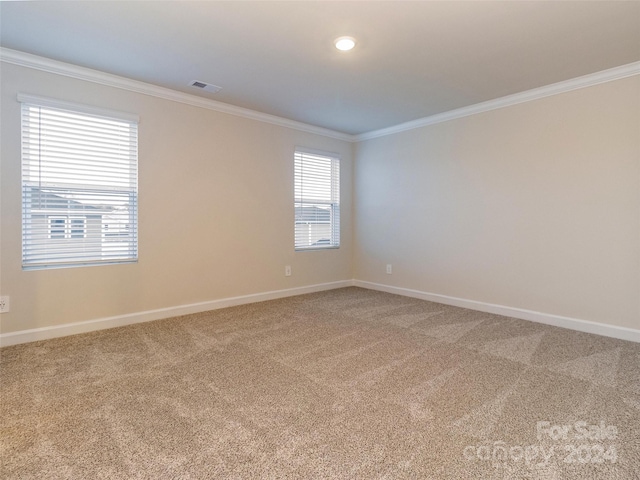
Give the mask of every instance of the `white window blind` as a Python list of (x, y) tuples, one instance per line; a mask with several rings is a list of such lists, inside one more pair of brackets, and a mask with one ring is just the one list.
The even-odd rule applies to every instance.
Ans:
[(315, 153), (296, 149), (294, 163), (294, 170), (295, 184), (294, 188), (295, 230), (295, 250), (301, 250), (332, 248), (340, 247), (340, 160), (336, 155)]
[(22, 168), (22, 268), (60, 267), (137, 261), (137, 196), (137, 120), (123, 114), (122, 118), (96, 114), (94, 109), (76, 110), (64, 107), (58, 102), (22, 96)]

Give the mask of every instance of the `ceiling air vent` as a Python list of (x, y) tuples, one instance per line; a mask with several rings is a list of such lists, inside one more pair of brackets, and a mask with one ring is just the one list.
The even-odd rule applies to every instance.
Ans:
[(197, 81), (192, 81), (189, 85), (208, 92), (212, 93), (216, 93), (221, 90), (222, 87), (217, 86), (212, 84), (208, 84), (203, 82)]

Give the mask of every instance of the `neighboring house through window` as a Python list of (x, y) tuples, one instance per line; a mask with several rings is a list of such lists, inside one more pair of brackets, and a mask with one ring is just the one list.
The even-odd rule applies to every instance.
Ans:
[(22, 105), (22, 268), (39, 268), (133, 262), (137, 261), (138, 246), (137, 241), (137, 117), (24, 95), (18, 95)]
[(295, 250), (307, 250), (331, 248), (338, 248), (340, 244), (340, 160), (337, 155), (296, 148), (294, 162), (294, 170)]

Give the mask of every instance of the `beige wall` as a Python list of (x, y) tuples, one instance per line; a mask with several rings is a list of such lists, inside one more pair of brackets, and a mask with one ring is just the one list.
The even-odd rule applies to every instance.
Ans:
[[(547, 98), (359, 143), (356, 153), (355, 184), (355, 278), (415, 290), (638, 329), (640, 325), (640, 77), (636, 76)], [(393, 275), (385, 275), (385, 264), (393, 264)]]
[[(352, 275), (351, 195), (353, 147), (351, 143), (66, 77), (3, 63), (1, 71), (1, 161), (0, 168), (1, 204), (0, 291), (11, 298), (11, 311), (0, 317), (2, 333), (102, 318), (244, 295), (350, 279)], [(16, 96), (18, 92), (138, 114), (140, 118), (139, 137), (139, 264), (33, 271), (21, 271), (20, 140), (20, 111)], [(337, 250), (294, 253), (293, 234), (293, 154), (296, 145), (341, 154), (342, 210), (342, 247)], [(292, 277), (284, 277), (284, 265), (292, 265)]]
[[(0, 293), (11, 296), (11, 312), (0, 315), (0, 332), (7, 333), (354, 278), (360, 280), (640, 330), (640, 77), (624, 79), (494, 111), (366, 141), (353, 145), (347, 142), (4, 63), (1, 70), (0, 230)], [(20, 120), (18, 92), (138, 114), (140, 118), (140, 260), (138, 264), (22, 272), (20, 257)], [(295, 253), (293, 246), (293, 152), (296, 145), (339, 153), (342, 157), (342, 247), (338, 250)], [(284, 277), (284, 265), (292, 265), (293, 276)], [(393, 264), (393, 275), (384, 274), (387, 263)]]

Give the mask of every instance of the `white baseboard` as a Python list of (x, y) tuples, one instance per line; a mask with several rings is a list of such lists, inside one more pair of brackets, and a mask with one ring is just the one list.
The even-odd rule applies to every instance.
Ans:
[(0, 343), (1, 347), (66, 336), (139, 323), (240, 305), (352, 286), (381, 291), (444, 304), (521, 319), (578, 331), (616, 338), (640, 343), (640, 330), (599, 323), (505, 306), (420, 291), (359, 280), (345, 280), (333, 282), (240, 296), (153, 310), (60, 325), (0, 334)]
[(266, 292), (203, 302), (109, 317), (40, 328), (0, 334), (0, 347), (13, 345), (89, 332), (139, 323), (196, 313), (239, 305), (276, 299), (338, 288), (353, 286), (353, 280), (340, 281)]
[(381, 291), (459, 307), (521, 319), (568, 329), (640, 343), (640, 330), (600, 323), (517, 308), (442, 295), (359, 280), (354, 280), (352, 284), (358, 287)]

